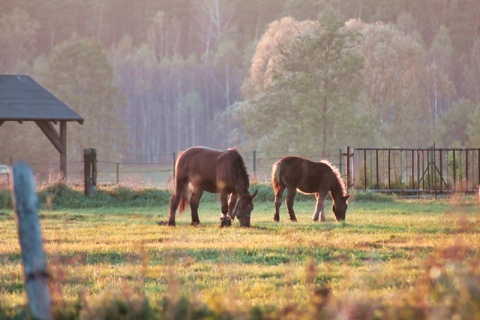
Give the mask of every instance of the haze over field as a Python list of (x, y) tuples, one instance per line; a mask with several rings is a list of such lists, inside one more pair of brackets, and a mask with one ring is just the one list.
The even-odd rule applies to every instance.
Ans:
[[(479, 21), (480, 2), (469, 0), (402, 0), (396, 1), (374, 0), (311, 0), (307, 1), (277, 0), (180, 0), (24, 1), (0, 0), (0, 74), (28, 74), (86, 119), (84, 125), (69, 124), (68, 145), (68, 161), (80, 161), (85, 147), (96, 147), (101, 160), (135, 162), (155, 162), (193, 145), (204, 145), (221, 149), (236, 145), (246, 150), (286, 153), (325, 155), (346, 145), (361, 147), (427, 147), (435, 143), (440, 147), (465, 146), (476, 147), (480, 146), (480, 86)], [(33, 161), (58, 161), (57, 152), (34, 124), (7, 122), (2, 125), (0, 132), (1, 163), (8, 163), (10, 156)]]

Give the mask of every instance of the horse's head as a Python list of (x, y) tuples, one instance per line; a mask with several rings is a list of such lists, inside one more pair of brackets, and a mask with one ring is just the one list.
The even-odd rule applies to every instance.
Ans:
[(258, 193), (257, 189), (251, 196), (248, 192), (239, 198), (234, 208), (232, 216), (233, 220), (236, 216), (238, 218), (241, 227), (250, 227), (251, 213), (254, 207), (253, 202)]
[(332, 210), (335, 216), (337, 221), (341, 221), (345, 220), (346, 216), (346, 211), (348, 206), (348, 202), (347, 201), (350, 196), (350, 194), (346, 194), (348, 195), (342, 196), (336, 200), (335, 201), (332, 207)]

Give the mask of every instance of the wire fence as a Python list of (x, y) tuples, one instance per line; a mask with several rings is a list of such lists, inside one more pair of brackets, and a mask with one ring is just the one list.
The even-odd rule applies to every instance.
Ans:
[[(157, 156), (160, 160), (156, 162), (110, 161), (103, 161), (100, 153), (97, 163), (97, 184), (100, 186), (109, 186), (118, 185), (142, 188), (148, 187), (172, 190), (174, 183), (174, 164), (178, 153)], [(241, 152), (249, 175), (252, 182), (270, 184), (272, 165), (287, 154), (280, 153), (272, 153), (257, 151), (251, 151), (249, 152)], [(37, 163), (29, 163), (34, 174), (37, 186), (50, 184), (58, 180), (60, 176), (59, 169), (59, 162), (52, 162), (44, 163), (41, 162)], [(74, 186), (84, 186), (84, 160), (67, 160), (67, 171), (66, 184)], [(339, 168), (342, 173), (344, 172), (344, 164), (342, 158), (343, 150), (339, 149), (324, 156), (317, 154), (310, 154), (298, 155), (316, 161), (326, 159)], [(2, 174), (0, 169), (0, 186), (8, 186), (9, 177), (9, 173)], [(133, 156), (125, 158), (135, 158)]]
[[(327, 160), (337, 167), (349, 189), (405, 194), (434, 194), (478, 192), (480, 184), (480, 149), (441, 149), (433, 147), (422, 149), (390, 148), (346, 148), (330, 152), (324, 156), (317, 154), (296, 154), (314, 161)], [(97, 186), (111, 186), (120, 185), (135, 188), (155, 188), (172, 190), (174, 185), (174, 164), (178, 154), (162, 154), (157, 162), (119, 161), (103, 161), (100, 153), (97, 163)], [(242, 155), (250, 177), (251, 183), (270, 184), (272, 165), (287, 154), (275, 153), (258, 151), (242, 151)], [(59, 162), (51, 163), (31, 163), (37, 186), (53, 183), (59, 179)], [(84, 187), (84, 164), (83, 160), (67, 161), (67, 174), (66, 181), (68, 185)], [(0, 165), (0, 187), (8, 187), (10, 179), (9, 165)], [(125, 159), (133, 159), (133, 155)]]

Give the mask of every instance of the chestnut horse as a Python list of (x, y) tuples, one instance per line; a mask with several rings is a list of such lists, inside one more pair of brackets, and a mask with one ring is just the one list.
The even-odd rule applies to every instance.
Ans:
[(279, 211), (281, 204), (284, 190), (287, 189), (287, 196), (285, 200), (291, 221), (296, 221), (296, 217), (293, 208), (294, 198), (297, 190), (303, 193), (309, 194), (314, 193), (316, 198), (316, 204), (315, 211), (313, 215), (313, 221), (318, 221), (320, 213), (321, 221), (325, 221), (324, 206), (324, 201), (326, 196), (329, 191), (333, 202), (332, 210), (335, 215), (337, 221), (345, 220), (346, 210), (348, 205), (347, 201), (351, 194), (346, 194), (346, 187), (337, 168), (327, 161), (314, 162), (304, 158), (293, 156), (287, 156), (274, 163), (272, 170), (272, 183), (275, 196), (275, 207), (274, 220), (278, 222), (280, 220)]
[[(203, 147), (191, 147), (180, 154), (176, 162), (175, 190), (170, 200), (170, 214), (168, 224), (170, 226), (175, 226), (175, 213), (178, 206), (181, 214), (188, 204), (188, 200), (189, 182), (193, 187), (193, 192), (190, 198), (191, 220), (191, 225), (196, 225), (200, 223), (198, 215), (198, 208), (200, 199), (204, 191), (212, 193), (220, 193), (221, 209), (222, 214), (221, 221), (221, 226), (227, 226), (231, 225), (231, 221), (237, 216), (241, 226), (250, 227), (251, 213), (253, 209), (253, 201), (259, 190), (250, 195), (249, 190), (249, 179), (243, 159), (236, 149), (229, 149), (225, 151), (221, 151)], [(230, 198), (227, 204), (227, 198), (230, 193)]]

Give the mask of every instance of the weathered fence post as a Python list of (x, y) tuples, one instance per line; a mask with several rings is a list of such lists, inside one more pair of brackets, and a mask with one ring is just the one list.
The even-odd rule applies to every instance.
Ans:
[(44, 254), (38, 215), (37, 210), (37, 198), (31, 169), (26, 163), (18, 162), (13, 166), (13, 186), (12, 195), (17, 219), (19, 240), (21, 248), (23, 268), (24, 272), (24, 284), (27, 295), (29, 305), (32, 315), (36, 319), (51, 319), (51, 307), (48, 283), (48, 273), (46, 267), (46, 262)]
[(92, 148), (87, 148), (89, 149), (84, 149), (84, 191), (85, 195), (90, 196), (96, 194), (97, 182), (97, 166), (96, 149)]

